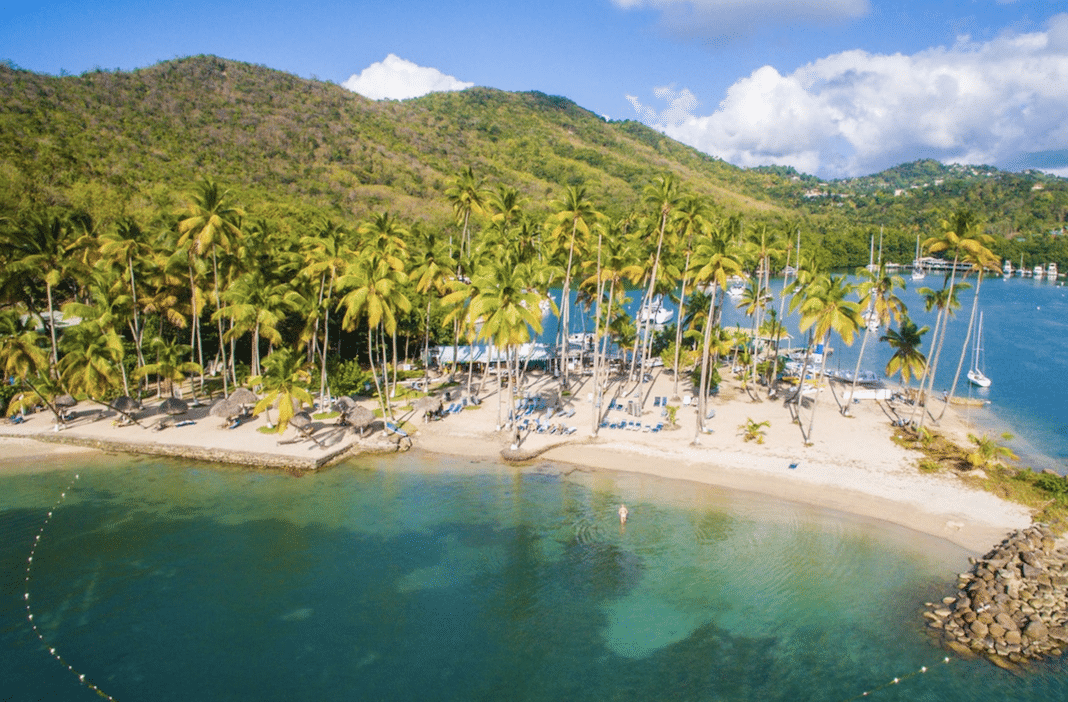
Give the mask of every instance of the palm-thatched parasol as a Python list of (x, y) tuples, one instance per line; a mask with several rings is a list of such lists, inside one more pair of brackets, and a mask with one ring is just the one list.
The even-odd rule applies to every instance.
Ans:
[(173, 416), (183, 414), (188, 411), (189, 405), (187, 401), (174, 397), (170, 397), (163, 401), (159, 407), (160, 411), (168, 415)]
[(234, 390), (227, 399), (241, 405), (255, 405), (260, 399), (250, 390), (243, 387), (239, 387)]
[(440, 398), (428, 395), (417, 400), (414, 404), (415, 411), (423, 413), (424, 418), (428, 419), (429, 413), (439, 412), (442, 407), (442, 402)]
[(231, 398), (221, 399), (213, 405), (209, 411), (209, 415), (215, 417), (219, 417), (228, 419), (236, 416), (242, 413), (244, 409), (242, 405)]
[(305, 411), (301, 411), (295, 413), (289, 421), (289, 424), (299, 431), (302, 431), (310, 425), (312, 421), (312, 419), (309, 413)]
[(357, 406), (357, 402), (349, 396), (342, 396), (334, 399), (334, 405), (337, 410), (343, 413), (347, 412)]
[(118, 397), (109, 404), (111, 408), (121, 413), (130, 412), (134, 410), (139, 409), (140, 405), (138, 402), (129, 396), (124, 395)]
[(375, 419), (374, 413), (365, 407), (361, 406), (356, 406), (345, 413), (345, 418), (347, 423), (352, 426), (354, 430), (359, 430), (362, 438), (366, 429), (372, 424)]
[(57, 407), (64, 408), (69, 408), (74, 406), (77, 404), (77, 400), (70, 394), (64, 394), (55, 398), (54, 403)]

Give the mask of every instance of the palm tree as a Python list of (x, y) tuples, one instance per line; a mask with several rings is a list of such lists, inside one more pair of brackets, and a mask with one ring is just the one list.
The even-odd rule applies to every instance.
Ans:
[[(939, 333), (948, 322), (949, 317), (953, 316), (961, 304), (958, 295), (962, 290), (970, 289), (971, 285), (962, 282), (936, 290), (924, 287), (916, 291), (924, 298), (926, 311), (930, 312), (934, 308), (938, 309), (932, 344), (939, 338)], [(931, 362), (924, 367), (924, 372), (920, 379), (919, 393), (913, 412), (913, 417), (920, 406), (926, 407), (927, 394), (932, 386), (936, 369)], [(925, 382), (930, 378), (928, 390), (924, 390)], [(921, 414), (920, 427), (925, 422)], [(934, 357), (937, 358), (937, 350)]]
[[(182, 360), (190, 351), (190, 346), (173, 341), (169, 341), (156, 336), (149, 344), (149, 349), (155, 354), (156, 362), (140, 367), (135, 372), (136, 377), (156, 376), (158, 380), (166, 380), (168, 393), (174, 395), (175, 384), (181, 384), (185, 379), (187, 374), (201, 373), (202, 369), (200, 365), (194, 362)], [(157, 392), (157, 397), (162, 393)]]
[(256, 269), (246, 273), (236, 280), (222, 295), (224, 305), (213, 315), (220, 319), (225, 318), (232, 320), (232, 327), (225, 332), (223, 339), (227, 341), (251, 332), (251, 375), (258, 376), (262, 374), (260, 348), (261, 337), (273, 345), (283, 342), (278, 328), (287, 311), (298, 308), (304, 300), (297, 291), (285, 284), (271, 281), (262, 270)]
[[(361, 248), (371, 259), (384, 261), (389, 267), (405, 272), (408, 256), (407, 245), (404, 238), (409, 235), (409, 231), (399, 223), (397, 219), (387, 211), (374, 216), (368, 221), (361, 224), (357, 231), (361, 239)], [(387, 332), (392, 339), (393, 373), (393, 387), (389, 394), (391, 398), (396, 393), (398, 360), (397, 356), (396, 321)], [(382, 342), (382, 365), (385, 384), (389, 384), (387, 362), (385, 356), (385, 338)], [(409, 312), (410, 304), (404, 309), (396, 308), (397, 312)]]
[[(480, 292), (472, 303), (473, 315), (484, 322), (479, 337), (491, 340), (497, 348), (505, 350), (508, 367), (509, 411), (514, 411), (516, 386), (520, 379), (521, 371), (517, 346), (531, 341), (531, 332), (540, 333), (542, 329), (539, 309), (540, 295), (530, 288), (530, 282), (535, 276), (529, 264), (517, 264), (509, 260), (491, 262), (476, 274), (474, 282)], [(510, 421), (512, 429), (512, 447), (517, 449), (519, 441), (518, 423), (513, 416)], [(498, 411), (503, 400), (503, 391), (499, 396)]]
[(674, 361), (674, 398), (679, 398), (679, 380), (681, 375), (679, 367), (683, 330), (683, 320), (686, 316), (686, 298), (689, 286), (690, 262), (693, 251), (695, 238), (704, 234), (709, 225), (708, 218), (710, 210), (706, 197), (695, 194), (683, 196), (676, 214), (676, 225), (684, 254), (682, 269), (683, 276), (678, 304)]
[[(1015, 461), (1020, 458), (1009, 448), (1000, 444), (985, 433), (981, 438), (969, 432), (968, 438), (975, 446), (975, 450), (966, 455), (966, 459), (971, 466), (982, 469), (998, 468), (1004, 466), (1003, 458)], [(1011, 433), (1003, 433), (1001, 438), (1007, 441), (1013, 438)]]
[[(952, 267), (947, 282), (948, 295), (950, 299), (954, 298), (956, 283), (956, 269), (962, 254), (974, 252), (980, 244), (975, 238), (979, 225), (976, 215), (971, 210), (958, 210), (947, 220), (943, 220), (941, 233), (926, 240), (923, 245), (930, 253), (948, 252), (953, 254)], [(943, 317), (941, 327), (936, 322), (935, 335), (935, 348), (929, 374), (928, 388), (925, 394), (921, 389), (921, 398), (928, 397), (933, 388), (948, 324), (948, 317)], [(926, 412), (920, 418), (920, 427), (924, 424)]]
[(416, 292), (427, 296), (426, 309), (424, 347), (425, 362), (424, 367), (424, 390), (429, 390), (429, 348), (431, 312), (435, 294), (439, 300), (449, 293), (449, 284), (454, 278), (455, 261), (442, 253), (438, 244), (437, 235), (431, 230), (420, 228), (417, 233), (421, 236), (418, 257), (421, 263), (412, 270), (411, 278), (415, 283)]
[[(640, 309), (651, 305), (658, 278), (659, 268), (665, 234), (670, 216), (679, 203), (681, 196), (678, 183), (674, 176), (668, 173), (656, 177), (653, 183), (647, 186), (643, 193), (643, 203), (655, 212), (658, 222), (657, 246), (656, 247), (649, 279), (649, 285)], [(653, 314), (645, 315), (641, 337), (643, 341), (642, 362), (639, 378), (639, 382), (644, 379), (647, 365), (648, 350), (651, 345), (651, 336), (650, 329)]]
[(919, 328), (907, 315), (903, 315), (900, 320), (898, 330), (888, 329), (885, 335), (881, 336), (880, 340), (888, 343), (894, 351), (885, 369), (887, 376), (891, 377), (895, 374), (900, 373), (903, 384), (908, 384), (912, 378), (919, 376), (924, 372), (927, 364), (927, 358), (920, 350), (923, 335), (930, 331), (928, 326)]
[(585, 186), (567, 186), (562, 200), (554, 201), (550, 206), (556, 211), (549, 219), (548, 226), (550, 235), (556, 240), (558, 248), (567, 250), (563, 287), (560, 306), (561, 320), (558, 348), (562, 349), (563, 374), (561, 387), (566, 390), (569, 386), (569, 370), (570, 296), (573, 263), (577, 244), (581, 246), (582, 241), (577, 241), (580, 236), (583, 240), (589, 237), (591, 224), (601, 217), (587, 197)]
[(100, 404), (107, 404), (104, 399), (114, 394), (121, 381), (120, 369), (123, 357), (123, 348), (121, 339), (113, 329), (106, 328), (98, 322), (84, 320), (79, 324), (65, 329), (59, 345), (64, 353), (58, 367), (61, 382), (70, 394), (85, 394), (89, 399)]
[(305, 265), (301, 273), (310, 279), (319, 278), (319, 292), (316, 313), (316, 336), (320, 309), (324, 318), (322, 343), (321, 348), (320, 389), (319, 394), (320, 402), (325, 405), (327, 394), (327, 354), (329, 346), (330, 311), (332, 307), (333, 293), (336, 288), (339, 277), (343, 275), (348, 262), (353, 255), (351, 248), (351, 232), (343, 225), (328, 219), (320, 223), (314, 235), (303, 237), (300, 242), (305, 251)]
[[(858, 303), (861, 309), (872, 309), (878, 320), (878, 326), (888, 326), (890, 320), (899, 321), (907, 311), (905, 304), (893, 293), (894, 289), (905, 289), (905, 281), (901, 276), (888, 274), (885, 262), (880, 261), (878, 268), (874, 271), (867, 268), (857, 268), (857, 275), (862, 279), (857, 288), (860, 298)], [(863, 360), (869, 335), (872, 330), (869, 322), (865, 328), (851, 386), (850, 398), (855, 396), (860, 370)], [(849, 415), (850, 402), (844, 402), (842, 409), (842, 415)]]
[(128, 217), (119, 222), (115, 230), (102, 234), (99, 239), (99, 253), (105, 258), (123, 266), (128, 276), (128, 280), (132, 314), (130, 325), (139, 367), (145, 364), (143, 353), (143, 332), (139, 317), (138, 285), (135, 270), (135, 262), (140, 266), (147, 261), (151, 261), (156, 251), (148, 240), (148, 235), (133, 219)]
[(411, 305), (403, 291), (408, 279), (398, 258), (378, 256), (374, 250), (364, 252), (349, 268), (347, 273), (339, 281), (339, 289), (348, 291), (339, 302), (338, 307), (346, 310), (341, 327), (347, 331), (353, 331), (361, 317), (366, 323), (369, 361), (384, 418), (390, 411), (374, 365), (374, 337), (377, 330), (392, 334), (397, 326), (397, 313), (410, 311)]
[[(756, 379), (759, 360), (757, 333), (763, 325), (763, 316), (768, 304), (772, 299), (769, 289), (770, 285), (771, 259), (782, 255), (784, 249), (778, 248), (780, 241), (779, 236), (769, 236), (766, 224), (753, 233), (753, 239), (745, 244), (745, 249), (756, 262), (755, 293), (751, 295), (750, 303), (746, 310), (753, 318), (753, 340), (754, 346), (751, 358), (752, 369), (751, 376)], [(754, 399), (758, 399), (754, 394), (749, 394)], [(767, 349), (772, 348), (769, 343)]]
[(18, 378), (21, 385), (32, 394), (20, 404), (10, 403), (8, 411), (9, 416), (23, 407), (35, 405), (39, 402), (44, 403), (54, 414), (57, 424), (61, 422), (62, 413), (52, 400), (62, 391), (49, 375), (50, 367), (48, 354), (42, 348), (45, 342), (39, 333), (21, 322), (14, 312), (6, 311), (0, 314), (0, 365), (5, 377)]
[(972, 269), (977, 275), (976, 289), (971, 308), (968, 327), (964, 341), (962, 345), (961, 353), (947, 399), (938, 418), (941, 419), (955, 394), (955, 390), (958, 383), (974, 328), (976, 314), (981, 286), (985, 271), (999, 272), (1000, 259), (989, 250), (986, 245), (993, 243), (993, 238), (988, 235), (983, 234), (976, 236), (976, 244), (964, 252), (962, 259), (972, 265)]
[[(858, 304), (845, 299), (854, 289), (845, 276), (831, 276), (819, 280), (805, 291), (805, 299), (800, 308), (799, 330), (803, 332), (810, 328), (814, 331), (813, 337), (826, 345), (832, 331), (838, 334), (846, 345), (851, 345), (855, 334), (863, 324)], [(803, 438), (806, 443), (810, 443), (814, 424), (814, 419), (823, 382), (827, 355), (826, 350), (822, 355), (820, 372), (817, 376), (816, 393), (814, 399), (807, 432), (801, 426)], [(800, 385), (803, 386), (805, 372), (803, 368)]]
[(33, 277), (40, 277), (45, 286), (48, 317), (46, 324), (49, 330), (51, 346), (50, 363), (50, 372), (53, 372), (58, 362), (58, 349), (56, 329), (54, 291), (63, 279), (72, 263), (68, 255), (75, 243), (74, 231), (69, 222), (57, 217), (37, 217), (26, 226), (16, 230), (8, 243), (11, 260), (6, 274), (24, 273)]
[[(222, 342), (224, 334), (221, 315), (217, 314), (221, 308), (217, 248), (229, 251), (241, 234), (240, 220), (244, 215), (243, 211), (230, 205), (226, 200), (229, 193), (212, 180), (206, 178), (198, 186), (187, 209), (188, 216), (178, 223), (178, 246), (189, 244), (189, 255), (200, 257), (211, 251), (213, 278), (212, 296), (215, 305), (219, 339), (219, 349), (222, 357), (224, 394), (228, 395), (225, 346)], [(199, 324), (199, 320), (194, 310), (194, 324)], [(201, 389), (203, 389), (203, 371), (201, 377)]]
[(307, 388), (312, 378), (307, 363), (300, 354), (284, 346), (273, 351), (263, 362), (263, 373), (248, 380), (251, 387), (262, 385), (265, 396), (253, 407), (253, 414), (257, 416), (268, 410), (267, 421), (270, 422), (269, 408), (277, 403), (278, 409), (277, 433), (284, 433), (297, 408), (304, 404), (311, 406), (315, 403)]
[(712, 351), (712, 331), (716, 324), (715, 306), (719, 291), (726, 287), (728, 277), (739, 274), (742, 265), (733, 254), (734, 248), (724, 230), (717, 228), (709, 231), (708, 236), (699, 243), (694, 252), (691, 261), (693, 268), (692, 277), (695, 285), (710, 285), (708, 313), (704, 325), (704, 336), (701, 351), (701, 371), (698, 392), (698, 408), (695, 433), (693, 443), (698, 443), (700, 435), (705, 431), (704, 423), (707, 417), (707, 399), (710, 375), (710, 362)]
[[(462, 225), (460, 248), (460, 255), (470, 256), (472, 249), (469, 234), (470, 218), (472, 214), (478, 214), (484, 212), (487, 205), (487, 195), (483, 185), (483, 179), (476, 178), (471, 167), (467, 166), (453, 181), (445, 193), (446, 198), (453, 210), (457, 223)], [(450, 236), (450, 244), (449, 259), (453, 256)]]

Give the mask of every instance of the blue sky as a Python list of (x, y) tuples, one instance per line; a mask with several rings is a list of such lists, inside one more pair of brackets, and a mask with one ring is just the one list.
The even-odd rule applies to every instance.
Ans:
[(481, 0), (447, 3), (416, 0), (298, 3), (258, 0), (240, 3), (181, 0), (165, 3), (125, 0), (95, 2), (1, 0), (0, 57), (35, 72), (76, 74), (97, 68), (130, 70), (178, 57), (207, 53), (340, 83), (372, 97), (403, 98), (428, 91), (478, 85), (561, 95), (612, 119), (638, 118), (679, 140), (740, 166), (780, 163), (827, 178), (868, 174), (905, 161), (931, 157), (947, 162), (985, 163), (1011, 170), (1034, 167), (1068, 177), (1068, 10), (1062, 0), (985, 0), (906, 2), (898, 0), (545, 0), (518, 3)]

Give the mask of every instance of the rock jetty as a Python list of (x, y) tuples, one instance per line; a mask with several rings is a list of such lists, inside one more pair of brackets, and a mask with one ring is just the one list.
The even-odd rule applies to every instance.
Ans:
[(947, 648), (959, 654), (985, 656), (996, 664), (1006, 667), (1036, 659), (1059, 656), (1068, 648), (1068, 552), (1058, 547), (1054, 535), (1044, 525), (1036, 525), (1010, 535), (981, 559), (970, 559), (973, 565), (969, 572), (959, 575), (956, 595), (944, 597), (939, 603), (929, 603), (923, 615), (933, 631)]

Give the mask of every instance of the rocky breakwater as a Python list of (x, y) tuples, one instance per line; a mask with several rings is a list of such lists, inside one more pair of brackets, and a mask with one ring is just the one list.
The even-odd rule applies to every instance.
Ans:
[(940, 603), (929, 603), (924, 615), (932, 629), (946, 647), (960, 654), (985, 656), (998, 665), (1007, 666), (1045, 657), (1060, 656), (1068, 647), (1068, 552), (1058, 547), (1051, 531), (1041, 524), (1013, 533), (981, 559), (970, 559), (973, 565), (970, 571), (959, 575), (956, 596), (946, 596)]

